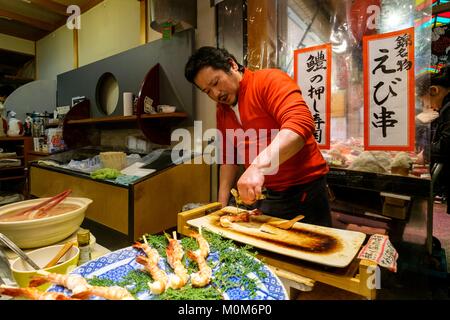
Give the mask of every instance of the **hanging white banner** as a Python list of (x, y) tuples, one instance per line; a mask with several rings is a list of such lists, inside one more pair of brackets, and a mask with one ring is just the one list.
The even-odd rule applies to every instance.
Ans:
[(323, 45), (300, 49), (294, 51), (294, 77), (302, 92), (303, 97), (313, 116), (316, 126), (315, 137), (318, 144), (321, 149), (330, 149), (330, 127), (331, 79), (332, 57), (331, 44)]
[(367, 36), (363, 38), (364, 70), (364, 145), (366, 150), (387, 150), (414, 151), (415, 122), (414, 73), (414, 27), (403, 30), (379, 35)]

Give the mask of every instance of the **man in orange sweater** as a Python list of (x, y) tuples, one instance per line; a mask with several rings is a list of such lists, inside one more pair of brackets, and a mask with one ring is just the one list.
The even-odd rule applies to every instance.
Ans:
[[(235, 185), (239, 170), (239, 164), (244, 164), (246, 170), (237, 180), (237, 188), (242, 201), (252, 208), (258, 208), (265, 214), (290, 219), (299, 214), (305, 215), (303, 222), (327, 226), (331, 223), (325, 176), (329, 169), (322, 156), (314, 137), (315, 123), (298, 86), (286, 73), (276, 69), (268, 69), (252, 72), (238, 63), (234, 56), (225, 50), (212, 47), (202, 47), (191, 56), (185, 67), (185, 77), (217, 103), (216, 118), (222, 142), (218, 200), (225, 206), (230, 203), (230, 190)], [(257, 200), (265, 188), (266, 200)]]

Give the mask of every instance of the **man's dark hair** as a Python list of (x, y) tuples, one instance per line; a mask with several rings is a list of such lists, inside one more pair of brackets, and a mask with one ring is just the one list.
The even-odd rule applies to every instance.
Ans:
[(450, 88), (450, 66), (448, 65), (441, 68), (438, 73), (426, 73), (421, 75), (416, 79), (417, 95), (420, 97), (426, 95), (429, 91), (430, 86), (437, 85), (447, 88)]
[(205, 46), (198, 49), (189, 59), (185, 67), (185, 77), (189, 82), (194, 83), (194, 80), (200, 70), (206, 67), (213, 67), (211, 68), (222, 70), (228, 73), (231, 69), (230, 60), (231, 59), (237, 64), (241, 73), (245, 68), (237, 62), (236, 58), (225, 49), (221, 49), (213, 47)]

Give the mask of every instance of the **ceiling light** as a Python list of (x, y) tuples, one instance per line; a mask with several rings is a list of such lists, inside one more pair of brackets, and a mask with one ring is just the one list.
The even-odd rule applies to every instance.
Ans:
[(31, 4), (31, 0), (21, 0), (26, 3)]

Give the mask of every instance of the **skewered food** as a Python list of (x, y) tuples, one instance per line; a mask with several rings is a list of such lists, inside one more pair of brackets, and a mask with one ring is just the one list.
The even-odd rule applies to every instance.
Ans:
[(48, 282), (66, 287), (67, 288), (72, 291), (73, 295), (79, 292), (85, 291), (87, 286), (89, 286), (87, 281), (82, 276), (78, 275), (68, 275), (64, 274), (52, 273), (42, 270), (37, 271), (38, 275), (32, 278), (29, 284), (30, 287), (36, 287)]
[(134, 297), (124, 288), (116, 286), (110, 287), (95, 286), (89, 285), (85, 278), (79, 275), (73, 274), (66, 275), (62, 274), (51, 273), (44, 271), (38, 271), (39, 276), (34, 276), (30, 282), (30, 287), (35, 287), (47, 282), (63, 286), (72, 291), (72, 298), (81, 299), (86, 299), (92, 296), (98, 296), (110, 300), (134, 300)]
[(191, 282), (192, 286), (197, 287), (203, 287), (209, 284), (211, 280), (212, 273), (212, 269), (206, 264), (206, 259), (210, 252), (209, 242), (203, 237), (201, 228), (199, 228), (199, 233), (193, 233), (192, 236), (198, 241), (199, 249), (195, 251), (188, 251), (187, 255), (191, 260), (195, 261), (198, 265), (199, 271), (191, 275)]
[(173, 232), (173, 238), (171, 239), (168, 237), (169, 244), (166, 250), (167, 260), (169, 264), (176, 274), (169, 275), (169, 287), (175, 289), (179, 289), (185, 286), (189, 279), (188, 272), (182, 262), (183, 257), (184, 255), (184, 251), (181, 245), (178, 241), (176, 236), (176, 232)]
[(73, 298), (83, 299), (83, 300), (88, 298), (92, 296), (97, 296), (102, 297), (109, 300), (135, 300), (133, 296), (124, 288), (117, 286), (106, 287), (102, 286), (92, 286), (90, 285), (86, 287), (86, 290), (72, 295)]
[(237, 213), (231, 213), (224, 215), (220, 217), (220, 223), (222, 227), (227, 228), (231, 227), (233, 222), (249, 222), (251, 216), (255, 216), (263, 214), (257, 209), (250, 211), (245, 211)]
[(140, 255), (136, 257), (136, 262), (143, 265), (146, 271), (148, 271), (152, 277), (154, 281), (148, 283), (150, 289), (153, 294), (160, 294), (164, 292), (167, 288), (168, 280), (168, 276), (163, 270), (159, 268), (158, 263), (160, 257), (157, 251), (149, 246), (147, 243), (142, 244), (138, 242), (133, 245), (133, 247), (143, 250), (148, 257), (140, 256)]
[(13, 297), (24, 297), (33, 300), (74, 300), (74, 298), (69, 297), (63, 294), (54, 292), (45, 292), (41, 291), (36, 288), (32, 288), (30, 287), (24, 288), (10, 287), (2, 285), (0, 288), (0, 295), (5, 295)]

